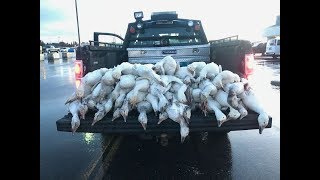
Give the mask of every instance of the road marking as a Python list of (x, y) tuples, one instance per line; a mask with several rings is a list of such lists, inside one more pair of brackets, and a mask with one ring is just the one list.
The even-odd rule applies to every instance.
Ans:
[(96, 158), (92, 158), (94, 159), (90, 162), (88, 167), (84, 172), (82, 176), (82, 179), (88, 179), (88, 178), (91, 174), (96, 166), (98, 162), (101, 158), (105, 151), (110, 145), (110, 144), (113, 140), (114, 138), (115, 140), (115, 136), (111, 136), (109, 140), (103, 148), (103, 150), (99, 153), (98, 154)]
[(103, 177), (105, 173), (108, 169), (112, 160), (118, 149), (120, 145), (122, 140), (123, 140), (123, 136), (120, 136), (120, 137), (116, 139), (107, 155), (103, 161), (103, 162), (100, 167), (96, 174), (96, 176), (92, 179), (97, 180), (103, 179)]

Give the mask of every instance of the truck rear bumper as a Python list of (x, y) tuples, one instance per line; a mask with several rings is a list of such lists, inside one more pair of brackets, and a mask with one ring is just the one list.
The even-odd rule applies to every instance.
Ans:
[[(85, 120), (81, 120), (81, 124), (77, 131), (78, 132), (96, 133), (117, 134), (141, 134), (148, 133), (146, 134), (176, 133), (180, 132), (179, 124), (169, 119), (164, 121), (158, 125), (158, 117), (154, 116), (154, 114), (148, 114), (148, 119), (147, 128), (145, 132), (141, 125), (137, 119), (138, 115), (137, 112), (132, 112), (128, 117), (125, 123), (122, 117), (114, 120), (114, 122), (111, 121), (112, 117), (112, 113), (108, 113), (107, 116), (93, 126), (91, 126), (93, 119), (94, 113), (88, 113)], [(249, 113), (247, 116), (240, 120), (231, 120), (223, 123), (221, 127), (217, 127), (217, 122), (213, 113), (205, 117), (201, 112), (193, 112), (191, 117), (191, 121), (189, 125), (190, 132), (201, 132), (205, 131), (210, 132), (214, 132), (233, 131), (242, 130), (259, 129), (257, 121), (258, 114), (254, 113)], [(72, 115), (69, 114), (56, 121), (57, 130), (62, 131), (71, 132), (71, 119)], [(273, 118), (269, 117), (269, 122), (267, 128), (271, 128), (272, 124), (272, 119)]]

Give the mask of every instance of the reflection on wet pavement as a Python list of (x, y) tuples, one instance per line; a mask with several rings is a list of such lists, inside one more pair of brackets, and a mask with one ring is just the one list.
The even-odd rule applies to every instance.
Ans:
[[(126, 137), (120, 146), (108, 169), (103, 175), (104, 179), (152, 179), (156, 178), (165, 179), (183, 179), (192, 177), (197, 178), (209, 178), (231, 179), (231, 174), (232, 164), (231, 147), (228, 135), (223, 135), (209, 134), (209, 138), (205, 143), (201, 142), (201, 138), (196, 134), (191, 134), (189, 141), (183, 144), (179, 144), (179, 139), (174, 139), (170, 140), (169, 145), (165, 147), (161, 146), (154, 140), (146, 140), (143, 142), (135, 136)], [(103, 164), (106, 161), (102, 161)]]

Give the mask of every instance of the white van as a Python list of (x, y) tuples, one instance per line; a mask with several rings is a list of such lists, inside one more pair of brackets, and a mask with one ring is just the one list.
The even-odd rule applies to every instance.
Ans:
[(265, 54), (268, 55), (272, 56), (273, 58), (280, 57), (280, 37), (278, 37), (270, 39), (267, 41), (266, 50)]

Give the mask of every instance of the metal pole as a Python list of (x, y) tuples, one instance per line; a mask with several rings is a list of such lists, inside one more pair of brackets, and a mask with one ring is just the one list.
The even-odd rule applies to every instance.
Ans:
[(78, 37), (79, 47), (80, 45), (80, 37), (79, 26), (78, 17), (77, 4), (77, 0), (75, 0), (76, 16), (77, 20), (77, 27), (78, 33)]

